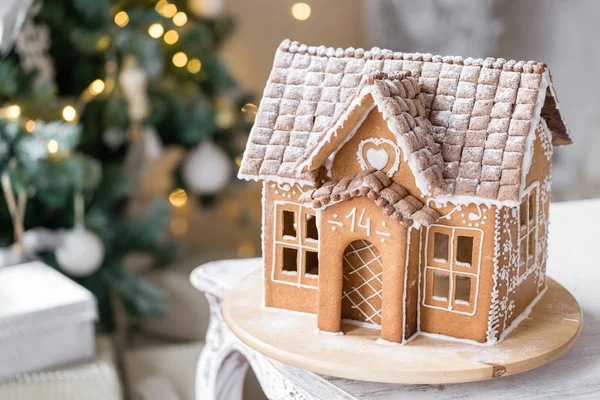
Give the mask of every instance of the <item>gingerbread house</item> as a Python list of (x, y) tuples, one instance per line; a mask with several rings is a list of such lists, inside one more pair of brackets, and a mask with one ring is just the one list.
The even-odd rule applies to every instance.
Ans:
[(561, 116), (549, 71), (545, 63), (408, 54), (375, 48), (371, 50), (311, 47), (286, 40), (279, 46), (240, 168), (239, 178), (263, 181), (264, 306), (316, 314), (319, 332), (341, 333), (343, 321), (379, 329), (382, 340), (404, 343), (416, 334), (437, 334), (484, 343), (496, 343), (527, 314), (546, 289), (547, 233), (553, 146), (572, 143)]

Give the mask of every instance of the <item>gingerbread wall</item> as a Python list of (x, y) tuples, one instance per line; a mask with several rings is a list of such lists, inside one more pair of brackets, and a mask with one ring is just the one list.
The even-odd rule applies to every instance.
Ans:
[(405, 318), (404, 323), (405, 328), (404, 333), (404, 338), (408, 339), (418, 330), (419, 300), (419, 275), (420, 245), (421, 229), (409, 228), (408, 235), (408, 247), (409, 251), (407, 253), (409, 257), (405, 274), (406, 277), (404, 287), (406, 294)]
[(365, 196), (360, 196), (327, 208), (321, 212), (320, 222), (321, 242), (320, 261), (321, 269), (320, 276), (318, 322), (319, 329), (330, 332), (339, 332), (342, 314), (342, 295), (344, 267), (344, 253), (350, 243), (359, 240), (368, 241), (376, 247), (381, 257), (383, 266), (382, 289), (382, 298), (381, 335), (383, 339), (396, 342), (402, 341), (404, 319), (403, 314), (404, 290), (406, 263), (406, 229), (390, 217), (384, 215), (382, 209)]
[[(303, 312), (316, 313), (318, 297), (318, 278), (307, 276), (302, 268), (302, 261), (300, 257), (305, 256), (305, 252), (312, 250), (318, 251), (318, 241), (308, 241), (302, 237), (306, 231), (306, 220), (304, 216), (308, 213), (316, 214), (311, 208), (297, 203), (302, 190), (299, 185), (279, 184), (266, 181), (263, 192), (263, 241), (264, 279), (264, 306), (280, 308)], [(296, 275), (282, 272), (283, 252), (286, 247), (292, 249), (297, 249), (300, 268)], [(284, 226), (282, 213), (277, 211), (285, 210), (296, 213), (298, 224), (295, 238), (281, 234)]]
[[(492, 305), (487, 335), (489, 341), (495, 341), (526, 308), (545, 287), (545, 275), (547, 256), (548, 219), (550, 195), (551, 159), (552, 152), (551, 135), (546, 129), (543, 120), (538, 127), (533, 145), (532, 165), (526, 176), (524, 202), (527, 203), (527, 218), (522, 218), (523, 207), (504, 208), (497, 211), (496, 235), (500, 238), (496, 248), (497, 277), (495, 289), (493, 293), (494, 301)], [(523, 244), (527, 242), (525, 249), (529, 251), (529, 235), (534, 234), (535, 253), (531, 259), (523, 250)], [(533, 219), (529, 218), (529, 199), (532, 195), (535, 200)]]
[[(471, 339), (485, 343), (489, 311), (492, 300), (491, 293), (494, 286), (493, 278), (494, 266), (493, 259), (495, 242), (494, 238), (495, 210), (483, 205), (458, 206), (437, 204), (431, 199), (422, 199), (443, 216), (440, 221), (430, 228), (424, 227), (419, 230), (411, 229), (410, 236), (408, 266), (401, 290), (407, 292), (404, 337), (408, 338), (419, 329), (423, 331)], [(421, 193), (415, 183), (414, 175), (399, 148), (395, 144), (397, 140), (389, 129), (381, 113), (375, 108), (370, 113), (351, 139), (341, 147), (335, 156), (331, 168), (331, 179), (338, 180), (346, 176), (359, 173), (366, 167), (374, 166), (367, 156), (369, 150), (376, 152), (385, 149), (388, 154), (387, 163), (378, 165), (386, 172), (393, 170), (392, 180), (404, 187), (417, 198), (421, 198)], [(443, 265), (427, 262), (431, 257), (426, 248), (428, 235), (440, 230), (448, 233), (449, 237), (468, 236), (476, 236), (479, 242), (473, 249), (473, 259), (477, 259), (476, 265), (451, 267), (450, 263)], [(471, 279), (470, 291), (473, 295), (468, 305), (456, 303), (450, 286), (447, 301), (437, 301), (433, 299), (432, 286), (431, 282), (436, 271), (440, 274), (448, 274), (448, 280), (461, 276)], [(457, 245), (452, 241), (451, 246)]]
[[(543, 120), (536, 131), (536, 136), (534, 141), (532, 165), (526, 176), (525, 195), (524, 203), (530, 201), (527, 197), (533, 198), (535, 202), (533, 213), (530, 207), (517, 207), (513, 214), (517, 215), (515, 227), (513, 231), (513, 239), (511, 243), (514, 249), (518, 249), (518, 262), (512, 265), (508, 275), (508, 307), (511, 312), (507, 314), (503, 324), (504, 328), (508, 327), (525, 309), (545, 287), (546, 281), (547, 243), (550, 196), (551, 164), (552, 149), (551, 144), (551, 134), (547, 129)], [(535, 250), (531, 258), (530, 253), (526, 254), (526, 265), (522, 263), (524, 242), (529, 241), (533, 234), (533, 248), (527, 243), (528, 250)], [(520, 216), (524, 210), (528, 213), (527, 218)], [(526, 227), (521, 223), (523, 219), (527, 220)], [(513, 255), (513, 259), (517, 259), (517, 255)], [(518, 243), (515, 237), (519, 237)]]
[[(388, 154), (388, 160), (382, 168), (377, 168), (387, 172), (397, 164), (397, 170), (391, 177), (393, 181), (402, 186), (412, 195), (419, 198), (421, 193), (416, 186), (414, 175), (397, 144), (397, 137), (387, 128), (387, 123), (380, 112), (375, 107), (369, 114), (353, 136), (336, 154), (331, 169), (331, 180), (339, 180), (346, 176), (354, 175), (369, 167), (379, 167), (369, 162), (368, 155), (372, 153), (376, 156), (378, 152), (386, 150)], [(381, 161), (381, 157), (373, 157), (373, 161)], [(395, 157), (390, 156), (395, 153)]]
[[(439, 221), (429, 227), (422, 229), (420, 246), (421, 255), (419, 313), (419, 326), (421, 331), (469, 339), (485, 343), (492, 291), (494, 286), (493, 276), (494, 270), (494, 246), (495, 208), (484, 205), (455, 206), (451, 204), (437, 207), (432, 200), (427, 203), (442, 215)], [(436, 255), (434, 242), (436, 233), (446, 235), (448, 239), (448, 252), (445, 260)], [(445, 279), (436, 279), (436, 271), (440, 277), (448, 276), (449, 288), (445, 299), (433, 291), (437, 281), (445, 286)], [(465, 261), (464, 251), (459, 249), (460, 238), (471, 238), (472, 247), (470, 263)], [(468, 293), (463, 283), (469, 280)]]

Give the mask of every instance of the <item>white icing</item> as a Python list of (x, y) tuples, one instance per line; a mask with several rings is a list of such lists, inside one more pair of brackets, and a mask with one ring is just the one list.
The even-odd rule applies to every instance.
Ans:
[(365, 170), (371, 167), (381, 170), (388, 164), (390, 155), (385, 148), (376, 149), (375, 147), (371, 147), (367, 151), (365, 155), (364, 150), (364, 146), (369, 143), (372, 143), (377, 146), (381, 146), (383, 144), (387, 144), (394, 149), (393, 159), (394, 163), (386, 173), (390, 178), (399, 169), (400, 159), (400, 151), (397, 145), (392, 140), (381, 138), (371, 138), (361, 141), (358, 147), (357, 156), (360, 167)]
[(359, 228), (365, 229), (367, 238), (371, 236), (371, 218), (364, 218), (365, 211), (364, 207), (361, 212), (358, 222), (356, 218), (357, 212), (357, 207), (353, 207), (353, 209), (344, 217), (347, 219), (351, 219), (351, 224), (350, 229), (352, 233)]
[(344, 334), (344, 333), (340, 331), (338, 332), (330, 332), (321, 330), (317, 328), (315, 331), (315, 334), (322, 334), (332, 336), (343, 336)]
[[(516, 305), (512, 296), (520, 285), (530, 276), (534, 275), (538, 285), (537, 289), (540, 293), (545, 287), (545, 273), (544, 269), (547, 259), (547, 247), (548, 219), (547, 210), (550, 192), (550, 174), (541, 183), (535, 182), (524, 191), (524, 200), (535, 188), (536, 198), (536, 212), (535, 233), (538, 237), (535, 250), (534, 261), (531, 266), (527, 266), (521, 271), (520, 255), (521, 237), (532, 232), (521, 234), (521, 230), (530, 228), (520, 226), (519, 207), (500, 209), (496, 210), (494, 265), (492, 300), (488, 320), (488, 327), (486, 333), (488, 343), (498, 343), (498, 333), (507, 329), (506, 322), (511, 318)], [(506, 295), (500, 296), (499, 290), (502, 287), (506, 288)], [(501, 242), (501, 234), (506, 234), (506, 240)], [(511, 230), (516, 227), (516, 238)]]
[(267, 182), (274, 182), (278, 184), (288, 183), (292, 185), (296, 184), (306, 186), (315, 187), (315, 182), (310, 180), (294, 178), (281, 177), (277, 175), (262, 175), (258, 176), (245, 174), (239, 172), (237, 176), (241, 179), (249, 181), (255, 181), (257, 182), (261, 180)]
[(432, 338), (450, 341), (462, 343), (470, 345), (483, 346), (485, 346), (489, 344), (487, 343), (481, 343), (470, 339), (458, 338), (455, 337), (432, 333), (426, 332), (418, 332), (418, 335)]
[(542, 75), (539, 91), (534, 110), (533, 117), (530, 124), (530, 129), (526, 141), (525, 151), (523, 155), (523, 160), (521, 172), (520, 198), (523, 198), (526, 182), (526, 176), (530, 169), (533, 159), (535, 132), (538, 126), (538, 123), (541, 118), (541, 111), (545, 101), (546, 91), (549, 85), (549, 73), (547, 69)]
[[(302, 210), (306, 207), (295, 202), (281, 201), (277, 200), (273, 202), (274, 209), (273, 218), (273, 228), (272, 235), (273, 239), (272, 257), (273, 263), (271, 271), (271, 281), (275, 283), (280, 284), (295, 286), (299, 288), (304, 288), (318, 290), (317, 286), (303, 282), (303, 274), (296, 271), (292, 271), (280, 270), (281, 275), (290, 276), (297, 276), (296, 282), (280, 279), (276, 279), (275, 274), (277, 268), (276, 259), (276, 252), (278, 245), (282, 245), (294, 248), (298, 250), (298, 270), (302, 270), (304, 263), (304, 255), (307, 250), (312, 251), (319, 251), (319, 242), (317, 242), (317, 249), (311, 246), (307, 246), (305, 241), (303, 244), (303, 233), (301, 219), (305, 214)], [(289, 235), (282, 236), (285, 242), (277, 240), (278, 236), (277, 217), (283, 209), (288, 209), (292, 206), (298, 209), (295, 213), (296, 219), (294, 226), (296, 229), (296, 238)], [(316, 212), (317, 226), (319, 226), (320, 220), (320, 213)], [(264, 236), (263, 238), (263, 247), (264, 245)]]
[(344, 318), (341, 320), (343, 324), (344, 323), (357, 326), (373, 329), (381, 329), (381, 325), (371, 322), (367, 322), (349, 319), (348, 318)]
[(402, 320), (402, 330), (403, 334), (401, 343), (403, 344), (407, 342), (404, 334), (406, 327), (406, 316), (407, 312), (406, 307), (407, 301), (408, 279), (406, 279), (408, 276), (408, 272), (410, 252), (411, 240), (411, 235), (413, 227), (409, 227), (406, 232), (406, 251), (405, 256), (404, 281), (403, 305)]
[[(374, 104), (386, 122), (389, 130), (393, 133), (398, 145), (402, 150), (407, 162), (413, 173), (416, 185), (422, 193), (429, 193), (430, 191), (417, 166), (415, 156), (409, 151), (405, 140), (397, 128), (393, 121), (394, 117), (390, 115), (387, 111), (383, 101), (377, 93), (372, 85), (366, 85), (348, 107), (333, 127), (329, 129), (323, 138), (309, 157), (299, 165), (298, 170), (299, 172), (312, 165), (314, 158), (323, 148), (327, 143), (331, 143), (332, 139), (336, 136), (338, 131), (345, 123), (349, 118), (350, 113), (359, 106), (369, 94), (374, 102)], [(360, 121), (330, 156), (325, 166), (329, 169), (333, 159), (337, 153), (353, 136), (364, 121), (373, 107), (370, 107)]]
[(369, 148), (366, 153), (367, 162), (374, 168), (378, 170), (382, 170), (387, 164), (389, 160), (389, 154), (385, 149), (381, 149)]
[[(533, 300), (524, 310), (518, 317), (514, 319), (512, 323), (506, 328), (505, 328), (500, 337), (499, 342), (503, 341), (510, 332), (514, 329), (524, 320), (528, 318), (533, 308), (539, 301), (546, 292), (547, 290), (547, 285)], [(495, 344), (493, 342), (488, 344)]]
[(540, 137), (541, 142), (541, 146), (543, 150), (547, 161), (551, 159), (553, 154), (552, 133), (548, 128), (545, 120), (542, 117), (538, 126), (538, 130)]
[[(265, 234), (266, 228), (266, 196), (267, 182), (263, 181), (262, 185), (261, 208), (262, 213), (261, 218), (261, 237), (262, 263), (264, 270), (267, 267), (266, 262), (265, 254), (266, 246)], [(261, 303), (264, 306), (266, 303), (266, 285), (263, 283)]]
[[(365, 97), (360, 95), (352, 101), (345, 112), (340, 117), (332, 127), (328, 129), (326, 134), (308, 158), (298, 166), (298, 172), (302, 171), (306, 168), (311, 166), (315, 156), (321, 152), (325, 145), (331, 143), (334, 138), (337, 137), (338, 132), (348, 120), (352, 112), (361, 105)], [(326, 167), (329, 171), (334, 158), (337, 153), (337, 151), (351, 139), (375, 106), (374, 104), (369, 107), (365, 111), (358, 122), (349, 133), (338, 148), (332, 153), (326, 162)]]
[[(482, 256), (482, 251), (480, 251), (474, 265), (458, 262), (454, 255), (456, 246), (457, 228), (460, 232), (471, 231), (474, 243), (479, 242), (478, 246), (473, 246), (482, 250), (483, 246), (485, 232), (478, 228), (460, 228), (438, 224), (434, 224), (426, 228), (425, 234), (425, 249), (429, 248), (430, 229), (435, 228), (440, 229), (444, 232), (450, 232), (449, 243), (449, 259), (434, 258), (430, 261), (447, 264), (448, 268), (442, 268), (431, 264), (428, 259), (430, 253), (425, 250), (425, 266), (423, 276), (423, 285), (427, 286), (427, 282), (428, 270), (440, 271), (449, 275), (449, 292), (451, 295), (454, 291), (454, 283), (456, 275), (469, 276), (474, 281), (475, 293), (471, 294), (473, 301), (473, 309), (470, 311), (453, 310), (453, 304), (460, 304), (456, 299), (452, 301), (454, 296), (450, 295), (450, 299), (440, 296), (432, 296), (433, 300), (447, 302), (447, 305), (443, 306), (428, 303), (428, 296), (423, 296), (420, 304), (424, 307), (443, 310), (448, 312), (472, 316), (477, 313), (479, 289), (479, 285)], [(472, 267), (472, 272), (465, 272), (462, 270), (456, 270), (455, 266)], [(471, 301), (466, 303), (470, 305)]]

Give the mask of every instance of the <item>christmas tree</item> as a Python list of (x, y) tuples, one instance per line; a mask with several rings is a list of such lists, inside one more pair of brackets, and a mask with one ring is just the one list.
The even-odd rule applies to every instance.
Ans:
[(186, 202), (189, 191), (199, 193), (203, 203), (209, 202), (230, 179), (233, 161), (242, 153), (244, 140), (234, 139), (246, 135), (256, 109), (230, 76), (218, 53), (235, 26), (228, 16), (203, 17), (190, 13), (184, 1), (112, 0), (48, 0), (30, 5), (30, 1), (12, 0), (6, 7), (2, 22), (0, 73), (0, 166), (4, 204), (0, 204), (0, 245), (4, 246), (4, 264), (34, 256), (39, 257), (91, 290), (98, 297), (101, 320), (105, 328), (112, 328), (114, 299), (119, 299), (129, 313), (139, 316), (153, 316), (165, 312), (167, 306), (163, 293), (126, 266), (126, 258), (133, 254), (149, 256), (155, 265), (163, 263), (177, 255), (177, 245), (169, 229), (176, 231), (171, 215), (172, 207)]

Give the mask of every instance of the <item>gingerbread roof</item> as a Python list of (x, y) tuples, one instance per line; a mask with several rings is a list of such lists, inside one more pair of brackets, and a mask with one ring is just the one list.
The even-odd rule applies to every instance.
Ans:
[[(342, 132), (342, 128), (352, 120), (351, 116), (366, 101), (365, 96), (372, 96), (373, 107), (377, 106), (381, 110), (390, 130), (395, 134), (397, 143), (401, 148), (416, 178), (417, 185), (422, 192), (429, 193), (443, 185), (443, 175), (444, 161), (442, 157), (439, 144), (434, 143), (431, 124), (427, 117), (425, 108), (419, 96), (420, 90), (417, 79), (411, 76), (410, 70), (397, 73), (389, 74), (378, 72), (364, 76), (356, 96), (348, 98), (344, 107), (345, 112), (341, 113), (330, 129), (323, 131), (313, 144), (307, 148), (303, 156), (297, 162), (298, 170), (312, 170), (321, 166), (325, 160), (332, 152), (341, 147), (351, 136)], [(315, 158), (319, 156), (321, 161), (315, 164)], [(367, 115), (371, 108), (367, 108), (363, 113)]]
[(365, 76), (381, 71), (390, 75), (409, 70), (418, 80), (420, 91), (418, 97), (430, 122), (433, 140), (440, 145), (444, 163), (441, 193), (450, 196), (475, 196), (491, 200), (518, 201), (521, 183), (532, 159), (526, 156), (532, 149), (532, 136), (540, 116), (545, 119), (553, 134), (553, 144), (570, 144), (569, 134), (560, 114), (549, 73), (544, 63), (507, 61), (503, 59), (480, 59), (434, 56), (430, 54), (399, 53), (386, 50), (339, 49), (307, 46), (285, 40), (276, 53), (273, 67), (250, 136), (239, 174), (241, 178), (285, 181), (316, 185), (319, 170), (298, 171), (297, 160), (307, 158), (306, 153), (314, 150), (344, 112), (349, 100), (357, 97)]
[(420, 225), (428, 226), (435, 222), (439, 219), (439, 214), (434, 210), (410, 194), (401, 186), (395, 183), (384, 173), (371, 168), (351, 177), (346, 177), (339, 181), (328, 181), (319, 188), (304, 192), (300, 198), (301, 203), (310, 203), (314, 209), (323, 209), (340, 202), (359, 196), (366, 196), (383, 209), (384, 214), (390, 216), (407, 227), (415, 222)]

